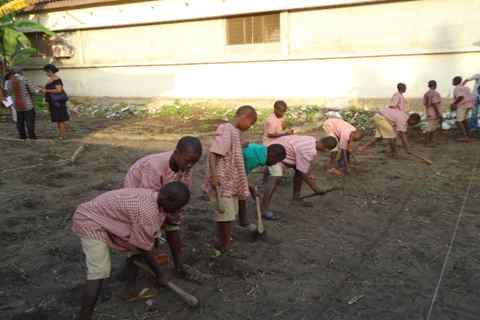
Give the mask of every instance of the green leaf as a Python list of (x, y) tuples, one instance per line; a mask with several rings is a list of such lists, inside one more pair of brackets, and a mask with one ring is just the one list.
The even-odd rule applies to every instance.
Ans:
[(27, 20), (17, 20), (13, 22), (13, 27), (17, 30), (23, 32), (42, 32), (52, 37), (56, 35), (55, 32), (52, 31), (41, 24), (33, 21)]
[(25, 49), (21, 49), (15, 53), (11, 60), (11, 64), (14, 66), (17, 65), (26, 64), (30, 63), (33, 55), (37, 52), (37, 50), (33, 48), (23, 48)]

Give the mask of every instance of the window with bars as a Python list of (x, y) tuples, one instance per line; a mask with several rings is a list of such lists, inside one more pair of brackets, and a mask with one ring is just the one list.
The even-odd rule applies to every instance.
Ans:
[(259, 43), (278, 42), (280, 41), (280, 13), (271, 14), (247, 16), (227, 18), (227, 45), (235, 45)]

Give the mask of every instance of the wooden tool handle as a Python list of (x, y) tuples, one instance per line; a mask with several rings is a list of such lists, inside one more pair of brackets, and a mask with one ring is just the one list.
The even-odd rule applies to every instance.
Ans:
[(331, 188), (330, 188), (318, 193), (315, 193), (308, 195), (300, 197), (300, 200), (302, 200), (310, 198), (317, 196), (324, 195), (335, 190), (337, 190), (337, 188), (333, 187)]
[(256, 197), (256, 202), (257, 220), (257, 230), (259, 234), (263, 234), (264, 233), (264, 229), (262, 217), (260, 203), (260, 199), (257, 195)]
[(426, 158), (421, 155), (414, 153), (410, 151), (410, 154), (426, 163), (426, 164), (431, 165), (434, 163), (430, 160)]
[(168, 281), (167, 286), (167, 287), (176, 294), (184, 301), (185, 301), (188, 305), (193, 307), (198, 305), (198, 299), (173, 283)]

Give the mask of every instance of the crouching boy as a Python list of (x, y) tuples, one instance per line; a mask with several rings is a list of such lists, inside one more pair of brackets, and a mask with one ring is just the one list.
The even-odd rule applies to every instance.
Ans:
[(127, 291), (130, 299), (139, 295), (135, 288), (135, 284), (138, 268), (134, 262), (139, 259), (145, 261), (156, 273), (159, 284), (165, 284), (168, 280), (155, 261), (154, 244), (160, 232), (160, 228), (168, 218), (169, 214), (177, 211), (188, 203), (190, 196), (189, 188), (181, 182), (173, 182), (166, 185), (158, 191), (143, 189), (123, 189), (111, 191), (103, 194), (88, 202), (81, 204), (74, 213), (72, 231), (80, 237), (82, 248), (85, 255), (87, 270), (87, 278), (82, 298), (82, 303), (79, 320), (90, 320), (92, 316), (104, 279), (110, 278), (111, 266), (110, 249), (128, 253), (131, 255), (127, 260)]

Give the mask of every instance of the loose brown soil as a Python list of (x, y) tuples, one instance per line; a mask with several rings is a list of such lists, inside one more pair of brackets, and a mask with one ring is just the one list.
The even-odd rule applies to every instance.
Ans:
[[(280, 220), (265, 222), (268, 233), (267, 241), (253, 241), (250, 236), (236, 231), (234, 250), (231, 255), (214, 259), (208, 255), (214, 232), (210, 208), (200, 188), (205, 171), (205, 156), (195, 168), (195, 185), (192, 200), (187, 209), (181, 233), (185, 243), (186, 263), (214, 277), (202, 285), (182, 280), (175, 281), (200, 299), (201, 307), (192, 310), (165, 289), (157, 288), (158, 295), (149, 306), (145, 302), (125, 303), (123, 278), (124, 256), (113, 254), (113, 275), (97, 308), (97, 319), (353, 319), (425, 319), (460, 208), (464, 205), (463, 216), (431, 319), (480, 319), (480, 219), (478, 214), (480, 202), (480, 179), (476, 168), (480, 153), (480, 143), (460, 144), (448, 135), (443, 135), (437, 148), (422, 148), (418, 135), (412, 132), (416, 150), (433, 160), (433, 167), (410, 158), (391, 160), (385, 154), (386, 146), (379, 146), (364, 156), (359, 156), (352, 175), (346, 178), (336, 178), (325, 175), (326, 155), (320, 156), (315, 167), (318, 183), (324, 187), (341, 186), (343, 190), (312, 199), (315, 208), (294, 207), (290, 202), (292, 179), (285, 179), (274, 198), (274, 208)], [(79, 204), (103, 192), (119, 187), (130, 164), (145, 154), (171, 149), (179, 137), (185, 134), (199, 134), (206, 143), (216, 123), (203, 121), (181, 122), (174, 119), (137, 119), (115, 120), (76, 118), (70, 124), (68, 141), (0, 141), (0, 201), (2, 210), (0, 216), (0, 318), (17, 320), (72, 319), (79, 309), (81, 286), (84, 276), (83, 256), (78, 239), (69, 231), (70, 215)], [(15, 129), (9, 121), (7, 113), (0, 114), (1, 137), (16, 138)], [(42, 138), (54, 138), (55, 130), (43, 115), (38, 122), (38, 135)], [(87, 145), (74, 164), (54, 166), (56, 161), (69, 158), (81, 143)], [(141, 284), (152, 287), (147, 277), (142, 277)], [(470, 181), (472, 185), (468, 199), (464, 199)], [(261, 175), (253, 174), (251, 178), (261, 180)], [(32, 169), (20, 167), (38, 165)]]

